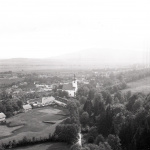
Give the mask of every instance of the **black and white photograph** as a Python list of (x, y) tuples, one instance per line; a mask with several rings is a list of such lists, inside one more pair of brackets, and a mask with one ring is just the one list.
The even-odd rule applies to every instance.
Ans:
[(9, 149), (14, 150), (150, 150), (150, 0), (0, 0), (0, 150), (5, 150)]

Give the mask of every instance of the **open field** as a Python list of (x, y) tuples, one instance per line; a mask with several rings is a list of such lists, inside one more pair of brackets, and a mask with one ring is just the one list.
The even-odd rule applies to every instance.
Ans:
[(124, 90), (122, 90), (122, 92), (126, 92), (130, 90), (132, 93), (141, 92), (145, 94), (146, 94), (150, 93), (150, 77), (148, 77), (134, 82), (131, 82), (127, 84), (128, 88)]
[(12, 132), (20, 128), (21, 127), (23, 126), (19, 126), (8, 128), (7, 126), (1, 125), (0, 128), (0, 136), (8, 136), (12, 134)]
[(47, 143), (43, 144), (39, 144), (37, 145), (24, 147), (12, 149), (15, 150), (69, 150), (70, 146), (64, 143)]
[[(22, 113), (15, 116), (11, 118), (7, 119), (7, 122), (10, 122), (9, 126), (16, 126), (18, 127), (6, 127), (5, 125), (5, 128), (8, 128), (9, 133), (5, 134), (5, 132), (2, 132), (2, 134), (0, 134), (0, 143), (3, 142), (7, 142), (14, 139), (17, 141), (21, 139), (25, 136), (28, 138), (37, 137), (48, 137), (50, 133), (52, 135), (55, 130), (56, 125), (60, 123), (64, 118), (63, 114), (65, 114), (64, 111), (50, 107), (43, 107), (45, 108), (40, 108), (31, 110), (25, 113)], [(43, 123), (43, 121), (55, 121), (56, 123), (52, 125), (51, 124)], [(0, 125), (0, 130), (2, 129)], [(58, 115), (58, 114), (62, 114), (63, 115)], [(22, 125), (23, 123), (25, 125)], [(18, 126), (20, 125), (21, 125), (23, 126)]]

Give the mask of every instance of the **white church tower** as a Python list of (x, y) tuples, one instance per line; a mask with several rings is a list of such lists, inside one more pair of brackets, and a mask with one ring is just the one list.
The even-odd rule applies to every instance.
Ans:
[(74, 80), (72, 82), (72, 86), (74, 89), (75, 94), (76, 93), (78, 89), (77, 82), (77, 80), (74, 73)]
[(74, 76), (74, 80), (71, 82), (67, 84), (63, 84), (62, 91), (67, 91), (69, 95), (69, 97), (76, 97), (76, 93), (78, 89), (77, 80), (75, 77), (75, 74)]

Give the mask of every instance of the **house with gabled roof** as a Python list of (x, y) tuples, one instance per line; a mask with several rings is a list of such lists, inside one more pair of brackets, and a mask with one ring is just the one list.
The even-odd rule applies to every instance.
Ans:
[(23, 105), (23, 108), (25, 112), (26, 112), (32, 109), (32, 106), (29, 104), (25, 104), (27, 105)]

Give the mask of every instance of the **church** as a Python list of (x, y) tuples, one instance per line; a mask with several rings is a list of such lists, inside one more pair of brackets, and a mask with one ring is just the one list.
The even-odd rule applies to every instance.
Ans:
[(73, 79), (72, 83), (63, 84), (62, 91), (64, 91), (68, 92), (69, 97), (75, 97), (76, 95), (77, 89), (78, 91), (77, 79), (75, 78), (75, 74), (74, 76), (74, 81)]

